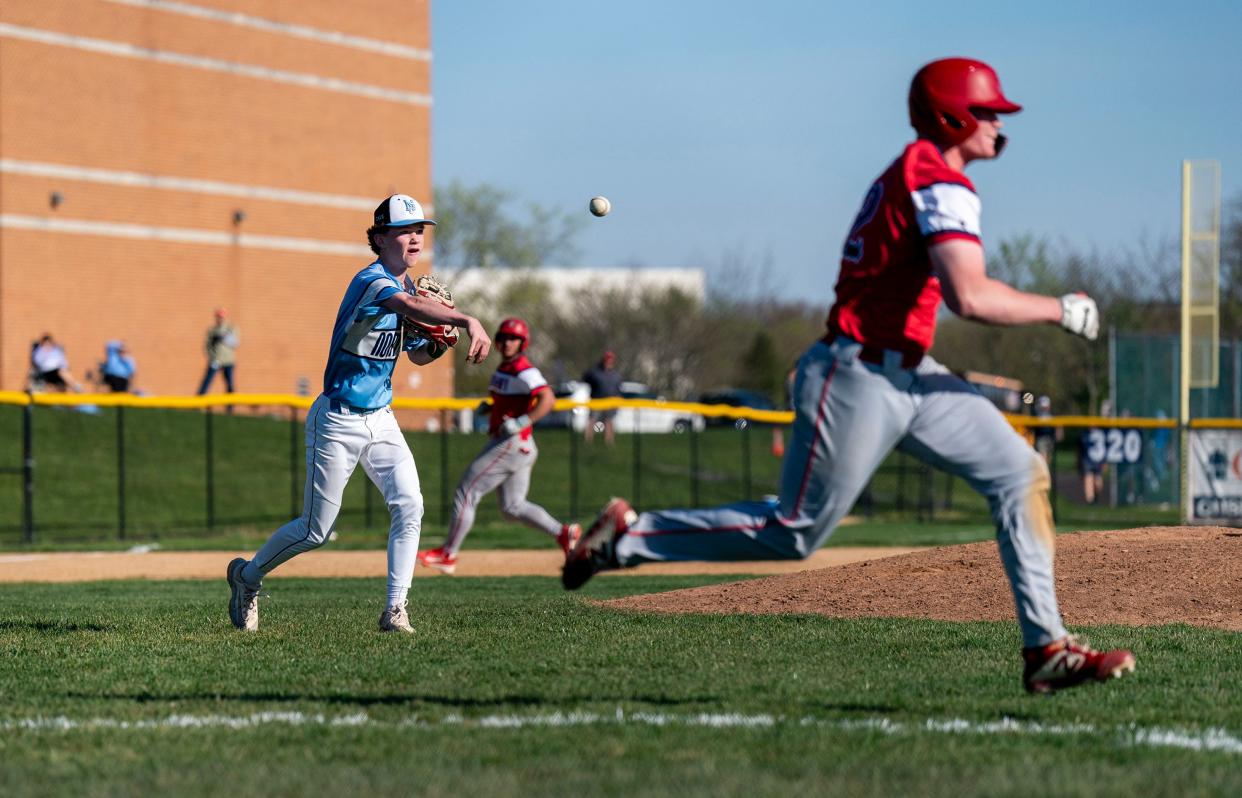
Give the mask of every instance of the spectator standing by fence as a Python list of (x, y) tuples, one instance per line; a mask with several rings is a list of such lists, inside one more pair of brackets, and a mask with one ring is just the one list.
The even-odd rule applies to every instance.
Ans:
[(1104, 465), (1102, 459), (1098, 458), (1093, 450), (1093, 439), (1103, 440), (1103, 432), (1097, 428), (1083, 429), (1079, 441), (1079, 453), (1078, 461), (1084, 500), (1089, 505), (1097, 502), (1103, 490), (1103, 473)]
[[(1170, 444), (1173, 435), (1169, 428), (1158, 428), (1152, 430), (1149, 444), (1145, 451), (1147, 462), (1145, 472), (1149, 495), (1159, 494), (1172, 460), (1172, 450)], [(1162, 420), (1169, 418), (1167, 414), (1162, 407), (1156, 411), (1156, 418)], [(1167, 498), (1160, 504), (1168, 504)]]
[[(1087, 428), (1082, 430), (1079, 441), (1078, 462), (1084, 498), (1086, 504), (1097, 504), (1103, 492), (1106, 454), (1105, 435), (1101, 428)], [(1112, 405), (1107, 399), (1100, 404), (1099, 416), (1108, 418), (1112, 416)]]
[(235, 326), (227, 320), (227, 310), (219, 307), (214, 313), (214, 324), (208, 329), (206, 337), (207, 368), (197, 395), (206, 394), (217, 371), (222, 372), (228, 393), (234, 393), (234, 377), (235, 351), (240, 342), (239, 334)]
[[(620, 393), (621, 375), (615, 370), (616, 354), (610, 350), (604, 352), (599, 362), (585, 373), (582, 378), (589, 386), (592, 400), (619, 397)], [(597, 423), (602, 425), (606, 445), (612, 447), (615, 443), (614, 421), (616, 414), (616, 409), (592, 411), (584, 432), (586, 443), (592, 443)]]
[[(1047, 465), (1052, 466), (1053, 458), (1059, 430), (1050, 426), (1037, 426), (1033, 428), (1034, 442), (1034, 447), (1044, 459)], [(1050, 397), (1041, 394), (1036, 403), (1035, 416), (1040, 419), (1048, 419), (1052, 417)]]
[[(789, 368), (782, 383), (782, 409), (790, 411), (796, 411), (793, 398), (793, 388), (797, 372), (796, 364)], [(772, 428), (772, 436), (771, 449), (772, 455), (778, 458), (783, 458), (785, 453), (784, 431), (782, 426), (774, 424)]]

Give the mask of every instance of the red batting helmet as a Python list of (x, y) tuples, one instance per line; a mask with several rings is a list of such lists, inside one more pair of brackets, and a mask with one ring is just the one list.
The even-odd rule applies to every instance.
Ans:
[(499, 326), (494, 337), (498, 338), (503, 335), (515, 337), (521, 340), (522, 344), (519, 351), (524, 352), (529, 345), (530, 339), (530, 334), (529, 327), (525, 321), (519, 318), (511, 317), (502, 321)]
[(991, 67), (980, 61), (964, 58), (947, 58), (929, 63), (917, 72), (911, 84), (909, 96), (909, 111), (911, 123), (921, 137), (929, 139), (943, 147), (950, 147), (961, 143), (971, 136), (979, 125), (970, 111), (977, 108), (987, 109), (998, 113), (1016, 113), (1023, 107), (1010, 101), (1003, 94), (998, 77)]

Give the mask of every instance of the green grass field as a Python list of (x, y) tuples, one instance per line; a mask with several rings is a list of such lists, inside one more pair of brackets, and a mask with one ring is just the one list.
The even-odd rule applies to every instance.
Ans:
[[(158, 540), (161, 546), (181, 548), (242, 544), (245, 548), (300, 511), (304, 460), (302, 425), (273, 417), (241, 413), (211, 417), (213, 498), (208, 525), (206, 418), (201, 412), (128, 409), (124, 418), (126, 536), (120, 541), (117, 410), (105, 409), (95, 416), (59, 408), (37, 408), (34, 415), (35, 496), (34, 511), (39, 545), (88, 547)], [(780, 461), (769, 453), (770, 430), (758, 427), (743, 433), (727, 428), (709, 428), (703, 435), (620, 435), (617, 448), (587, 447), (563, 429), (539, 432), (540, 455), (530, 496), (560, 518), (586, 520), (612, 495), (625, 495), (639, 507), (709, 506), (777, 492)], [(989, 536), (986, 505), (964, 483), (938, 474), (932, 483), (936, 521), (909, 539), (890, 539), (889, 530), (915, 523), (923, 477), (909, 457), (893, 455), (873, 481), (870, 506), (861, 501), (856, 513), (874, 512), (862, 530), (842, 529), (837, 544), (955, 542)], [(438, 539), (447, 524), (446, 502), (459, 477), (484, 442), (480, 435), (408, 433), (422, 479), (426, 508), (425, 528), (430, 539)], [(353, 545), (380, 545), (388, 520), (378, 493), (359, 471), (349, 485), (338, 526)], [(1176, 521), (1177, 509), (1083, 507), (1060, 501), (1062, 529), (1113, 528)], [(503, 546), (546, 545), (538, 537), (505, 523), (491, 498), (483, 501), (470, 545)], [(16, 474), (0, 474), (0, 546), (21, 546), (21, 482)], [(0, 469), (18, 465), (21, 458), (21, 409), (0, 405)], [(1063, 475), (1072, 465), (1072, 454), (1063, 451), (1057, 465)], [(750, 451), (748, 480), (742, 447)]]
[(1238, 795), (1242, 787), (1242, 635), (1183, 627), (1086, 629), (1096, 644), (1132, 646), (1140, 664), (1133, 678), (1042, 698), (1020, 690), (1015, 624), (727, 616), (662, 617), (614, 612), (584, 600), (707, 583), (709, 578), (620, 577), (595, 579), (582, 596), (564, 594), (553, 579), (420, 579), (412, 595), (414, 639), (373, 632), (383, 593), (380, 581), (269, 579), (259, 635), (236, 633), (226, 623), (224, 581), (6, 586), (0, 624), (0, 795), (457, 795), (468, 794), (713, 795)]

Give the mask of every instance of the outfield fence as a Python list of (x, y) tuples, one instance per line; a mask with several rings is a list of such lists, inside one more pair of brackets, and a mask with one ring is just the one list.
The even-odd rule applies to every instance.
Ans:
[[(304, 418), (313, 398), (287, 395), (253, 394), (178, 397), (0, 392), (0, 459), (0, 543), (72, 542), (106, 539), (137, 540), (216, 534), (225, 529), (276, 525), (301, 512), (305, 460)], [(616, 447), (606, 447), (600, 435), (588, 446), (573, 425), (536, 430), (541, 453), (530, 496), (560, 518), (587, 519), (612, 495), (625, 495), (638, 507), (710, 506), (779, 492), (780, 456), (793, 413), (691, 403), (610, 399), (581, 403), (558, 399), (556, 410), (649, 409), (705, 418), (708, 426), (687, 425), (681, 433), (643, 433), (618, 427)], [(1169, 419), (1010, 416), (1010, 421), (1044, 452), (1053, 474), (1052, 504), (1059, 523), (1085, 527), (1176, 522), (1180, 517), (1181, 429)], [(858, 500), (855, 514), (881, 520), (989, 524), (987, 503), (959, 480), (897, 451), (887, 459)], [(447, 526), (456, 480), (485, 443), (484, 433), (453, 430), (458, 411), (478, 408), (482, 399), (394, 399), (396, 411), (420, 411), (436, 431), (406, 431), (421, 476), (428, 528)], [(348, 487), (338, 526), (383, 529), (388, 523), (381, 495), (361, 476)], [(1120, 459), (1101, 468), (1103, 485), (1095, 504), (1086, 504), (1079, 454), (1094, 445), (1120, 452)], [(1197, 419), (1192, 428), (1241, 428), (1236, 419)], [(483, 502), (479, 523), (502, 520), (494, 502)]]

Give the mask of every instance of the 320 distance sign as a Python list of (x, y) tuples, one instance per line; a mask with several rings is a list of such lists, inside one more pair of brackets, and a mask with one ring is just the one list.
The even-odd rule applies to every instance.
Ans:
[(1092, 428), (1084, 431), (1084, 454), (1086, 459), (1094, 463), (1136, 463), (1141, 460), (1143, 445), (1142, 436), (1138, 430), (1113, 428), (1105, 429)]

